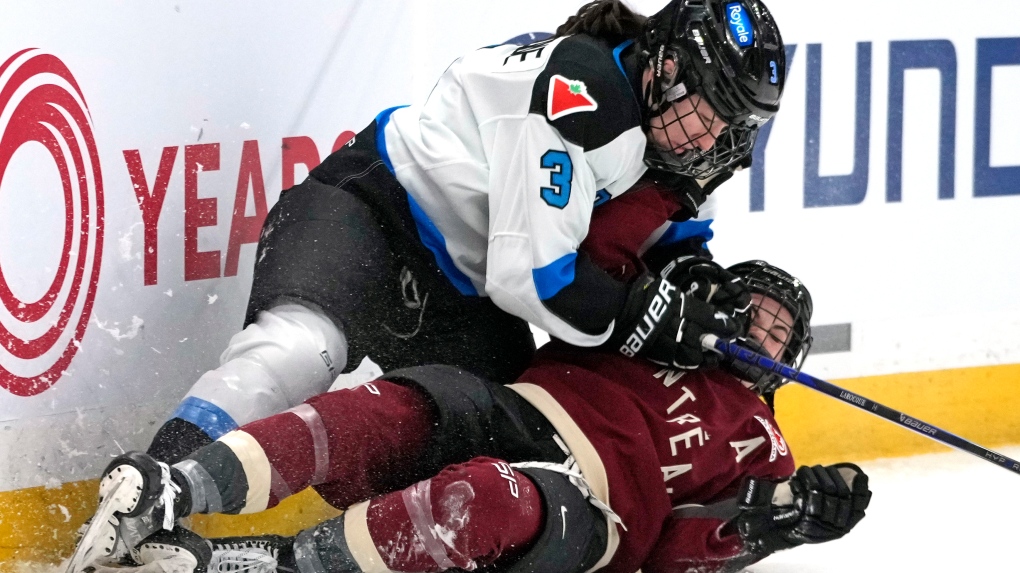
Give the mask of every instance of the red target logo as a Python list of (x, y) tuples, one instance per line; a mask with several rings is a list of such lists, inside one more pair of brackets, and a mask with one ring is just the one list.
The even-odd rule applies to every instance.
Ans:
[[(31, 396), (41, 393), (58, 381), (77, 351), (89, 321), (99, 278), (103, 238), (104, 203), (101, 171), (91, 118), (84, 96), (72, 74), (60, 59), (35, 48), (16, 53), (0, 66), (0, 386), (18, 396)], [(37, 224), (33, 219), (38, 210), (25, 207), (44, 203), (48, 206)]]

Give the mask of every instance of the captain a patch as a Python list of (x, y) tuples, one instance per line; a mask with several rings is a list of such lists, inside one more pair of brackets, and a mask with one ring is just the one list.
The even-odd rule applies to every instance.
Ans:
[(555, 120), (573, 113), (592, 111), (596, 110), (598, 106), (596, 100), (589, 95), (584, 82), (577, 80), (572, 80), (559, 75), (553, 75), (550, 80), (547, 113), (549, 120)]

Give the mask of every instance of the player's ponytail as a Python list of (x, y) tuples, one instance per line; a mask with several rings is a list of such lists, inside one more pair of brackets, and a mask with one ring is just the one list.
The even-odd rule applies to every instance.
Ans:
[(555, 37), (577, 34), (584, 34), (603, 39), (612, 44), (617, 44), (628, 39), (633, 39), (640, 36), (646, 17), (634, 12), (620, 0), (595, 0), (583, 6), (563, 24), (556, 29)]

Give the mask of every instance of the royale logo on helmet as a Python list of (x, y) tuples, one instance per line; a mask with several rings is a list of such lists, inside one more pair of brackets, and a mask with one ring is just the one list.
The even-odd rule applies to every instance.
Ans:
[(728, 15), (728, 22), (731, 34), (739, 46), (744, 47), (750, 46), (754, 40), (754, 33), (745, 9), (741, 3), (735, 2), (726, 5), (726, 11)]

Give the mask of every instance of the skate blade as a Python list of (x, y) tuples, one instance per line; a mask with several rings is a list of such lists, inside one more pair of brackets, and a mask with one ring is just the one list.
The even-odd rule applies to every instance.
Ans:
[(126, 478), (123, 478), (117, 482), (99, 505), (85, 532), (79, 541), (68, 563), (65, 573), (81, 573), (98, 558), (106, 555), (97, 555), (97, 548), (94, 543), (98, 538), (104, 524), (108, 523), (113, 517), (114, 511), (113, 502), (119, 489), (125, 486)]

